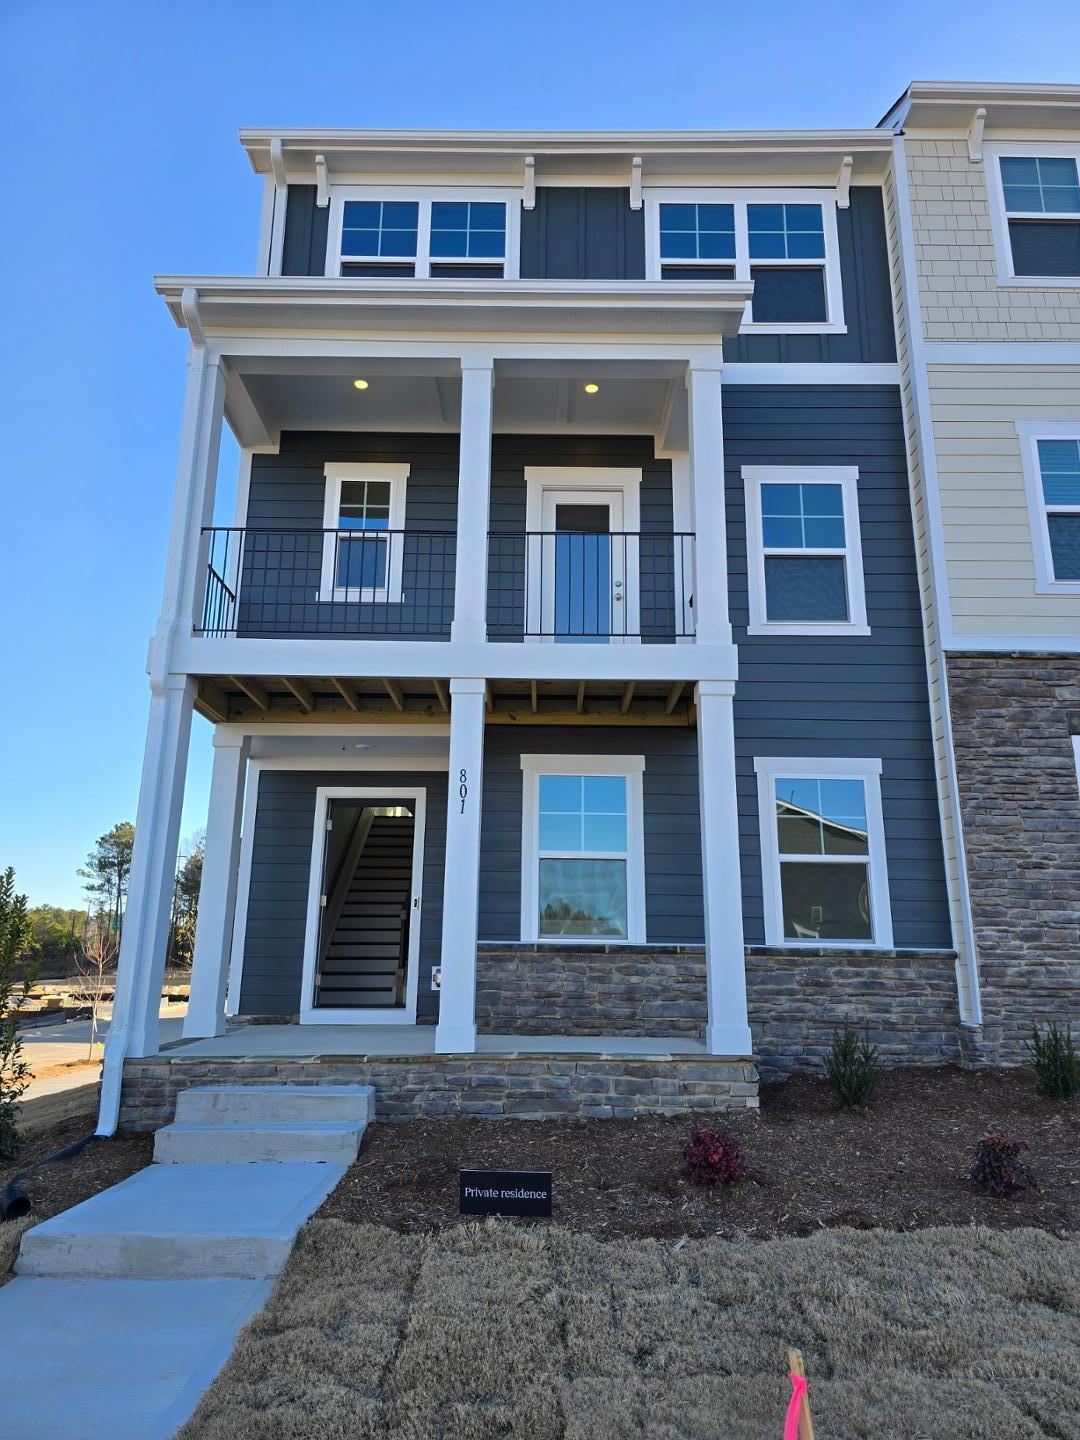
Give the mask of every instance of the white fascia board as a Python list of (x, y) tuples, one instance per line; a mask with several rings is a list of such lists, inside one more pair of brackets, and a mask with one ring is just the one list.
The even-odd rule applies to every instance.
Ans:
[(271, 639), (241, 638), (215, 639), (199, 637), (177, 637), (171, 659), (177, 673), (196, 675), (286, 675), (304, 677), (389, 675), (400, 680), (436, 676), (479, 676), (492, 679), (560, 680), (568, 676), (598, 680), (734, 681), (737, 676), (737, 651), (735, 645), (617, 644), (604, 647), (582, 644), (511, 643), (497, 644), (354, 640), (341, 638)]

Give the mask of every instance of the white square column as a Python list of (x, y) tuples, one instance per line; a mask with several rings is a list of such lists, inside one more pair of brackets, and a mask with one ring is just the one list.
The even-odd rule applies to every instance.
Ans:
[(747, 1006), (733, 716), (733, 682), (700, 681), (696, 688), (700, 821), (701, 825), (708, 1018), (706, 1040), (709, 1053), (748, 1057), (752, 1048)]
[(475, 993), (484, 737), (485, 681), (479, 678), (459, 678), (450, 680), (451, 705), (448, 804), (444, 879), (440, 1006), (435, 1045), (437, 1053), (472, 1053), (475, 1049)]
[(462, 389), (457, 517), (454, 612), (450, 635), (453, 642), (484, 643), (487, 633), (487, 609), (493, 392), (493, 363), (489, 358), (484, 360), (466, 359), (462, 364)]
[(238, 877), (241, 822), (247, 761), (251, 737), (218, 729), (213, 738), (214, 753), (188, 1010), (183, 1027), (184, 1038), (205, 1038), (225, 1033), (225, 1006)]
[(731, 633), (728, 615), (728, 588), (722, 400), (722, 366), (719, 360), (710, 366), (694, 361), (687, 368), (690, 476), (695, 538), (693, 606), (697, 644), (731, 644)]

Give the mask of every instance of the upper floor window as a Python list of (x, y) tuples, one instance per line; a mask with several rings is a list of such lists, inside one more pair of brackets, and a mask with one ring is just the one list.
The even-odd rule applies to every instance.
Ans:
[(990, 179), (993, 218), (998, 241), (1001, 278), (1026, 283), (1049, 281), (1080, 283), (1080, 150), (1062, 146), (1044, 146), (1045, 153), (1022, 153), (1021, 147), (1009, 145), (987, 152), (994, 171)]
[(390, 187), (380, 192), (364, 186), (342, 186), (333, 190), (327, 274), (366, 278), (474, 278), (511, 276), (517, 273), (516, 252), (517, 207), (501, 192), (484, 192), (441, 199), (411, 187)]
[(406, 482), (410, 467), (406, 464), (330, 463), (325, 466), (322, 568), (320, 594), (322, 600), (368, 602), (400, 602)]
[(868, 635), (858, 508), (856, 467), (744, 467), (748, 574), (749, 634), (780, 633), (814, 635)]
[(1020, 438), (1026, 478), (1037, 585), (1038, 590), (1080, 591), (1080, 423), (1019, 422), (1017, 428)]
[(752, 279), (755, 290), (745, 325), (776, 332), (805, 327), (816, 331), (844, 329), (839, 266), (835, 198), (816, 199), (814, 191), (655, 191), (647, 195), (647, 272), (651, 278), (686, 280)]

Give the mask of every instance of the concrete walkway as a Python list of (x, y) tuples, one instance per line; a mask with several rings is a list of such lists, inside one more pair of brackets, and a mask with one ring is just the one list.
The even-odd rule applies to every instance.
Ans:
[[(371, 1087), (221, 1086), (188, 1089), (178, 1100), (177, 1122), (159, 1133), (155, 1165), (24, 1233), (14, 1279), (0, 1290), (3, 1373), (15, 1382), (0, 1387), (0, 1436), (5, 1440), (170, 1440), (228, 1356), (242, 1326), (263, 1304), (300, 1227), (342, 1177), (374, 1109)], [(280, 1157), (248, 1161), (252, 1151)]]

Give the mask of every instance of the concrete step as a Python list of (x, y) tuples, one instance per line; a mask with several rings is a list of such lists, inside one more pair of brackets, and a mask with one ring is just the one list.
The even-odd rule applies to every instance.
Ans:
[(354, 1121), (316, 1120), (275, 1123), (199, 1123), (177, 1122), (159, 1129), (155, 1136), (154, 1161), (159, 1164), (196, 1163), (309, 1162), (349, 1165), (356, 1157), (365, 1125)]
[(374, 1118), (374, 1088), (366, 1085), (262, 1085), (223, 1084), (188, 1088), (177, 1095), (175, 1121), (195, 1125), (215, 1125), (284, 1124), (319, 1121), (347, 1121), (362, 1126)]
[(244, 1164), (151, 1165), (115, 1186), (25, 1232), (16, 1266), (16, 1274), (65, 1279), (177, 1279), (220, 1278), (261, 1279), (276, 1275), (289, 1255), (296, 1231), (344, 1175), (345, 1165), (275, 1162)]

